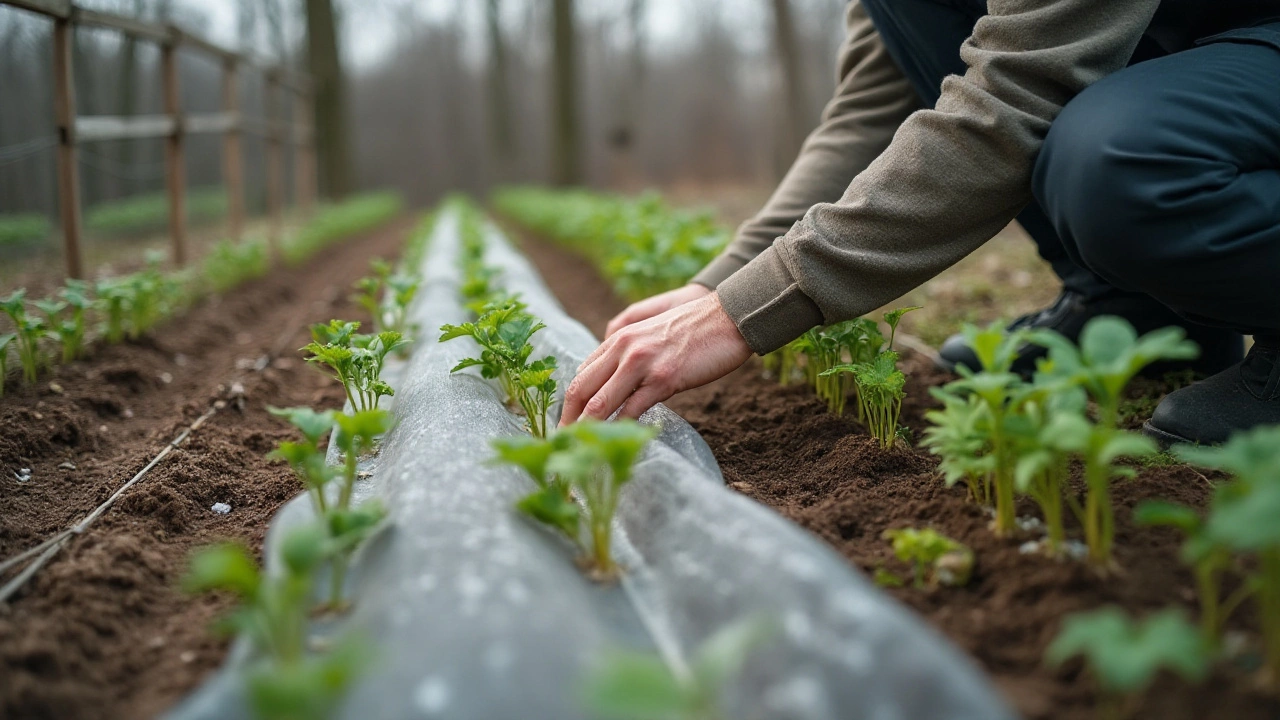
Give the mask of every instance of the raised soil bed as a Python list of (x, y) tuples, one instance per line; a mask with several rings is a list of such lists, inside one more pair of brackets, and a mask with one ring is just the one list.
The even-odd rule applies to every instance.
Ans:
[[(973, 581), (965, 588), (927, 592), (908, 589), (889, 590), (976, 659), (1018, 711), (1029, 719), (1082, 720), (1095, 718), (1093, 685), (1077, 664), (1057, 671), (1044, 666), (1042, 656), (1065, 614), (1113, 603), (1138, 614), (1176, 603), (1194, 612), (1193, 577), (1178, 559), (1179, 535), (1169, 530), (1136, 528), (1130, 521), (1132, 508), (1144, 499), (1166, 498), (1201, 508), (1208, 499), (1212, 477), (1184, 465), (1144, 467), (1135, 480), (1116, 484), (1114, 491), (1118, 519), (1116, 554), (1123, 572), (1104, 579), (1082, 565), (1019, 552), (1019, 540), (998, 540), (987, 529), (988, 515), (966, 500), (963, 487), (945, 488), (934, 472), (936, 461), (926, 452), (911, 448), (884, 453), (851, 418), (834, 417), (803, 383), (784, 388), (762, 376), (758, 358), (718, 382), (675, 396), (667, 404), (695, 427), (712, 449), (730, 487), (769, 506), (825, 540), (854, 565), (869, 573), (882, 566), (903, 573), (880, 534), (887, 528), (930, 526), (969, 545), (978, 555)], [(1247, 674), (1221, 671), (1197, 688), (1163, 676), (1141, 700), (1134, 717), (1167, 720), (1218, 718), (1270, 720), (1280, 717), (1280, 700), (1259, 690)], [(625, 306), (587, 260), (526, 233), (520, 244), (569, 313), (601, 336), (608, 320)], [(909, 379), (902, 420), (918, 437), (925, 427), (923, 413), (934, 404), (926, 389), (952, 379), (921, 356), (908, 353), (903, 367)], [(1252, 627), (1253, 617), (1236, 617), (1236, 628)], [(1153, 383), (1141, 383), (1144, 393), (1156, 390)], [(1030, 502), (1019, 511), (1034, 515)]]

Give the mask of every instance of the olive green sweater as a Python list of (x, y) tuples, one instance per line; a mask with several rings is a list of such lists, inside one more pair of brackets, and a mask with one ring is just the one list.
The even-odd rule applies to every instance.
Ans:
[(735, 241), (693, 280), (716, 290), (722, 304), (754, 351), (762, 354), (779, 348), (811, 327), (857, 317), (890, 302), (963, 258), (999, 232), (1032, 198), (1030, 180), (1035, 159), (1052, 121), (1071, 98), (1095, 81), (1124, 67), (1155, 13), (1160, 0), (989, 0), (988, 9), (960, 50), (968, 72), (946, 78), (935, 110), (918, 110), (919, 99), (887, 53), (864, 9), (855, 1), (848, 10), (848, 38), (841, 50), (839, 87), (818, 128), (808, 137), (795, 164), (761, 212), (741, 228)]

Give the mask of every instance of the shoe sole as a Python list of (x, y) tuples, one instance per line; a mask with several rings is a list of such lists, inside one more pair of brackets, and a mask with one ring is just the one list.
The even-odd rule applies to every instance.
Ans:
[(1142, 429), (1143, 433), (1148, 437), (1156, 441), (1161, 451), (1166, 451), (1176, 445), (1196, 445), (1200, 443), (1176, 434), (1168, 432), (1154, 426), (1148, 421), (1143, 424)]

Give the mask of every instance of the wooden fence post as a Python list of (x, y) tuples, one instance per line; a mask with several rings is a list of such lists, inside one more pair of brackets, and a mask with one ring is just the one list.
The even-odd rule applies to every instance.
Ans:
[(281, 127), (277, 104), (278, 84), (277, 70), (267, 70), (264, 83), (265, 93), (264, 111), (266, 132), (267, 193), (267, 202), (270, 221), (269, 240), (274, 254), (279, 254), (283, 225), (282, 215), (283, 193), (283, 176), (281, 142)]
[(227, 194), (230, 238), (235, 242), (239, 242), (243, 236), (245, 222), (243, 173), (241, 139), (242, 123), (239, 110), (238, 61), (234, 56), (228, 56), (224, 61), (222, 95), (223, 110), (233, 116), (233, 125), (224, 133), (223, 152), (223, 163), (225, 190)]
[(184, 123), (181, 113), (175, 40), (171, 39), (162, 44), (162, 76), (164, 111), (173, 121), (173, 129), (166, 142), (166, 182), (168, 191), (172, 262), (177, 267), (184, 267), (189, 260), (186, 233), (185, 190)]
[(72, 59), (74, 29), (68, 19), (59, 18), (54, 20), (53, 45), (54, 53), (55, 113), (59, 142), (57, 167), (58, 171), (59, 199), (66, 269), (68, 278), (82, 279), (86, 276), (81, 244), (82, 226), (75, 127), (76, 109)]

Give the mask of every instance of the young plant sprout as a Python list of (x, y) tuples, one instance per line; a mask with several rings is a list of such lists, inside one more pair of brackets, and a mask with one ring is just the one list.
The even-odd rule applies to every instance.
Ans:
[(93, 304), (89, 298), (88, 286), (84, 281), (69, 279), (66, 284), (59, 292), (59, 297), (70, 309), (70, 317), (57, 325), (56, 330), (62, 343), (62, 359), (65, 364), (84, 356), (87, 325), (86, 320), (86, 312)]
[(5, 334), (0, 334), (0, 396), (3, 396), (5, 382), (7, 378), (9, 352), (8, 348), (17, 338), (17, 333), (7, 333)]
[(40, 340), (46, 336), (47, 326), (45, 319), (27, 314), (25, 303), (25, 290), (19, 289), (4, 298), (0, 298), (0, 308), (10, 319), (16, 331), (16, 346), (25, 382), (32, 385), (37, 381), (39, 371), (46, 363), (40, 348)]
[[(351, 503), (358, 472), (358, 458), (372, 450), (376, 442), (391, 426), (391, 414), (381, 410), (369, 410), (350, 415), (329, 411), (317, 412), (305, 407), (279, 409), (269, 408), (272, 414), (285, 418), (304, 435), (303, 442), (282, 441), (268, 457), (287, 462), (306, 488), (313, 508), (327, 530), (330, 544), (330, 594), (325, 609), (339, 610), (345, 607), (344, 592), (345, 575), (351, 558), (362, 542), (374, 532), (385, 517), (385, 509), (374, 500), (353, 508)], [(343, 454), (344, 461), (342, 467), (328, 466), (320, 441), (336, 426), (332, 442)], [(336, 482), (338, 488), (335, 496), (327, 495), (327, 488)]]
[(307, 653), (307, 624), (310, 614), (310, 600), (315, 574), (334, 548), (320, 525), (309, 525), (291, 530), (282, 543), (283, 571), (277, 577), (262, 574), (244, 547), (234, 544), (216, 545), (196, 551), (183, 583), (188, 592), (226, 591), (236, 596), (240, 605), (218, 625), (223, 632), (242, 632), (262, 656), (250, 669), (246, 688), (250, 706), (257, 720), (309, 720), (329, 717), (367, 659), (362, 646), (347, 639), (321, 654)]
[[(1020, 397), (1027, 392), (1026, 383), (1010, 370), (1016, 352), (1026, 341), (1025, 332), (1006, 333), (996, 324), (983, 330), (968, 325), (963, 329), (966, 339), (977, 355), (984, 370), (975, 373), (962, 365), (959, 369), (962, 378), (930, 391), (944, 406), (944, 410), (928, 413), (933, 427), (926, 431), (923, 445), (944, 458), (943, 470), (950, 483), (961, 476), (969, 480), (972, 495), (981, 485), (983, 497), (993, 497), (995, 510), (994, 529), (997, 535), (1006, 536), (1015, 532), (1015, 473), (1017, 450), (1007, 432), (1007, 417), (1018, 408)], [(980, 484), (970, 476), (984, 475)]]
[[(1280, 686), (1280, 524), (1275, 519), (1280, 516), (1280, 426), (1269, 426), (1234, 435), (1225, 445), (1214, 448), (1182, 446), (1175, 449), (1175, 454), (1185, 461), (1231, 473), (1234, 479), (1216, 487), (1203, 527), (1192, 535), (1188, 545), (1197, 549), (1183, 552), (1193, 559), (1206, 551), (1196, 546), (1202, 543), (1208, 548), (1221, 548), (1250, 561), (1240, 564), (1246, 569), (1243, 585), (1253, 597), (1262, 634), (1263, 654), (1268, 682), (1274, 687)], [(1238, 601), (1233, 595), (1216, 614), (1219, 622), (1223, 621)], [(1217, 558), (1203, 562), (1217, 563)]]
[(772, 623), (754, 617), (733, 623), (719, 630), (699, 647), (687, 675), (678, 677), (660, 656), (651, 653), (619, 652), (607, 656), (603, 662), (591, 670), (584, 685), (584, 703), (588, 711), (602, 720), (728, 720), (723, 705), (723, 695), (728, 685), (740, 673), (750, 654), (776, 631)]
[(939, 585), (957, 587), (967, 584), (971, 576), (974, 563), (974, 553), (965, 545), (941, 534), (931, 528), (920, 529), (904, 528), (886, 530), (882, 536), (891, 543), (895, 555), (898, 559), (911, 565), (913, 570), (913, 586), (918, 589)]
[(132, 303), (134, 293), (132, 287), (118, 278), (100, 280), (96, 285), (95, 291), (96, 299), (94, 304), (99, 314), (104, 320), (103, 334), (109, 343), (116, 344), (123, 342), (125, 335), (125, 326), (127, 314)]
[(1199, 353), (1196, 345), (1185, 339), (1185, 331), (1175, 327), (1160, 329), (1139, 337), (1128, 322), (1112, 315), (1092, 319), (1082, 330), (1079, 348), (1053, 331), (1037, 331), (1030, 336), (1031, 341), (1049, 348), (1049, 355), (1041, 364), (1039, 375), (1047, 382), (1062, 382), (1084, 388), (1096, 405), (1097, 423), (1090, 423), (1081, 415), (1063, 416), (1055, 426), (1053, 434), (1061, 448), (1082, 455), (1085, 467), (1086, 497), (1080, 512), (1091, 562), (1100, 568), (1111, 566), (1114, 534), (1114, 519), (1110, 496), (1110, 484), (1113, 479), (1132, 477), (1137, 473), (1132, 467), (1116, 465), (1119, 459), (1150, 456), (1158, 450), (1155, 443), (1144, 436), (1118, 428), (1119, 407), (1124, 389), (1132, 378), (1148, 365), (1156, 361), (1192, 359)]
[(797, 372), (797, 355), (791, 343), (763, 356), (762, 360), (766, 374), (772, 374), (778, 381), (781, 386), (785, 387), (790, 385)]
[(552, 356), (529, 362), (533, 348), (530, 339), (546, 325), (525, 311), (523, 304), (511, 299), (497, 305), (489, 305), (476, 322), (442, 326), (439, 342), (444, 342), (462, 337), (471, 337), (481, 348), (480, 358), (464, 358), (450, 372), (456, 372), (471, 367), (478, 367), (483, 378), (499, 380), (509, 406), (520, 408), (526, 416), (530, 432), (537, 437), (545, 437), (547, 430), (547, 417), (557, 386), (552, 376), (557, 368), (556, 359)]
[(361, 323), (332, 320), (327, 324), (315, 324), (311, 329), (313, 341), (300, 350), (311, 355), (306, 361), (328, 368), (330, 374), (342, 384), (350, 403), (355, 411), (376, 410), (382, 397), (395, 395), (393, 389), (380, 378), (387, 355), (406, 344), (399, 332), (388, 331), (367, 335), (356, 334)]
[(1100, 691), (1099, 714), (1104, 720), (1121, 720), (1131, 715), (1133, 702), (1150, 684), (1161, 670), (1169, 670), (1194, 683), (1204, 679), (1210, 668), (1211, 654), (1200, 633), (1176, 610), (1166, 610), (1139, 621), (1132, 620), (1120, 608), (1108, 607), (1091, 613), (1068, 616), (1059, 634), (1048, 648), (1045, 658), (1048, 664), (1058, 667), (1075, 656), (1082, 656)]
[[(656, 434), (654, 429), (629, 420), (619, 420), (611, 422), (581, 421), (556, 432), (546, 439), (499, 440), (494, 444), (498, 452), (495, 462), (517, 465), (524, 469), (538, 485), (538, 489), (517, 504), (519, 511), (560, 532), (585, 552), (584, 563), (594, 578), (604, 581), (615, 579), (620, 572), (611, 552), (612, 524), (621, 489), (631, 478), (632, 466), (644, 447)], [(572, 502), (570, 491), (582, 502), (581, 508)]]
[(1040, 508), (1046, 529), (1045, 549), (1050, 556), (1061, 556), (1065, 544), (1064, 498), (1075, 429), (1088, 425), (1084, 415), (1087, 401), (1084, 391), (1078, 387), (1041, 381), (1020, 396), (1020, 401), (1006, 419), (1007, 435), (1017, 457), (1014, 473), (1015, 490), (1019, 493), (1031, 497)]

